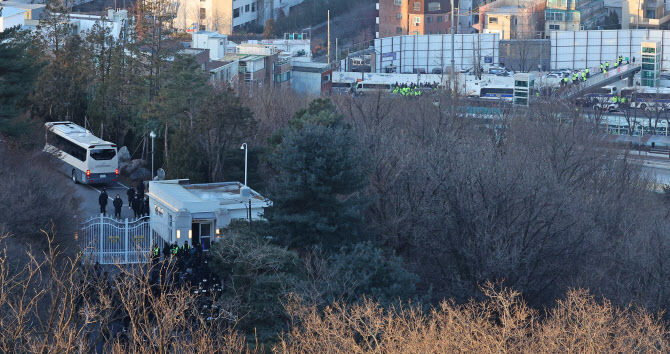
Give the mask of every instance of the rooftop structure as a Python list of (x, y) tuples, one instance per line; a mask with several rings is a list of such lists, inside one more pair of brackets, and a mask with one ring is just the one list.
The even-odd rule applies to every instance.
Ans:
[[(24, 15), (26, 20), (39, 20), (41, 14), (46, 6), (45, 4), (39, 4), (27, 3), (15, 1), (0, 1), (0, 7), (12, 7), (18, 9), (25, 10)], [(5, 11), (3, 9), (3, 15), (5, 15)]]
[(223, 58), (225, 56), (228, 46), (228, 36), (212, 31), (200, 31), (193, 33), (192, 38), (191, 47), (194, 48), (208, 49), (211, 61)]

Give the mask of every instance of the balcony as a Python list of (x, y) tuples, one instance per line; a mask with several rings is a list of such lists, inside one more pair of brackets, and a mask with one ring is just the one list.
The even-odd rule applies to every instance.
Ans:
[(670, 20), (670, 14), (669, 14), (659, 19), (645, 18), (633, 18), (631, 22), (631, 26), (635, 26), (639, 25), (640, 26), (657, 28), (666, 23)]

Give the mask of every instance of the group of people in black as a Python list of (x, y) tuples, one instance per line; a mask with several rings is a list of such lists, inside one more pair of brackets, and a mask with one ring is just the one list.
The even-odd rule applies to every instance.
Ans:
[[(215, 302), (223, 290), (222, 284), (218, 277), (212, 274), (207, 263), (207, 258), (200, 247), (180, 247), (181, 251), (173, 254), (171, 245), (166, 245), (169, 251), (164, 263), (159, 264), (161, 255), (155, 256), (152, 252), (152, 259), (153, 265), (150, 269), (150, 274), (148, 279), (151, 293), (156, 298), (160, 297), (161, 292), (170, 292), (181, 287), (190, 288), (192, 294), (197, 296), (194, 304), (197, 308), (201, 319), (208, 322), (224, 320), (234, 322), (234, 318), (229, 318), (228, 313)], [(98, 286), (87, 287), (91, 300), (95, 301), (99, 293), (96, 287), (101, 286), (107, 288), (103, 293), (111, 295), (111, 304), (105, 308), (113, 322), (110, 326), (101, 327), (101, 332), (94, 334), (103, 336), (103, 340), (118, 340), (123, 344), (128, 343), (129, 337), (128, 331), (131, 327), (131, 318), (119, 295), (118, 286), (128, 281), (132, 282), (143, 277), (136, 277), (129, 274), (123, 269), (117, 274), (111, 274), (103, 270), (102, 266), (96, 262), (92, 269), (93, 282)], [(149, 318), (150, 321), (157, 321), (159, 318)], [(146, 306), (151, 306), (148, 296)], [(195, 321), (193, 325), (199, 325), (200, 321)], [(175, 263), (168, 262), (176, 259)]]
[[(147, 196), (145, 196), (145, 187), (143, 181), (139, 181), (136, 188), (130, 187), (127, 191), (128, 207), (134, 211), (135, 218), (145, 217), (149, 216), (149, 201)], [(109, 195), (104, 187), (98, 199), (98, 201), (100, 208), (100, 213), (106, 216), (106, 208), (108, 203)], [(114, 217), (120, 219), (121, 217), (121, 210), (123, 206), (123, 201), (118, 193), (111, 203), (114, 209)]]

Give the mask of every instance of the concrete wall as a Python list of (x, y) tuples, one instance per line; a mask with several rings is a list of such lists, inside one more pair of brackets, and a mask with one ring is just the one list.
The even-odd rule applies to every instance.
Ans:
[(641, 29), (638, 30), (579, 31), (575, 32), (557, 31), (552, 34), (551, 41), (551, 63), (552, 69), (582, 69), (586, 67), (599, 67), (601, 62), (609, 61), (611, 63), (620, 55), (631, 58), (636, 57), (636, 63), (640, 63), (641, 41), (660, 41), (663, 48), (662, 55), (662, 70), (670, 70), (670, 31)]
[[(398, 69), (398, 73), (413, 73), (415, 69), (424, 69), (428, 73), (432, 73), (432, 69), (441, 69), (444, 73), (451, 64), (451, 35), (425, 35), (421, 36), (396, 36), (388, 38), (375, 39), (375, 72), (382, 73), (388, 65), (395, 65)], [(497, 64), (499, 60), (499, 34), (456, 34), (454, 56), (456, 69), (459, 70), (471, 67), (479, 56), (481, 65), (490, 64)]]
[(297, 92), (309, 95), (316, 96), (321, 96), (321, 73), (315, 72), (309, 72), (293, 71), (291, 81), (291, 87)]

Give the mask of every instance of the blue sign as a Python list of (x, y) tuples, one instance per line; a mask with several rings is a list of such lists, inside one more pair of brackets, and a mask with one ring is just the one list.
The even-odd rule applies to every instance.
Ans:
[(493, 63), (493, 58), (490, 56), (486, 56), (484, 57), (485, 63), (489, 64)]

